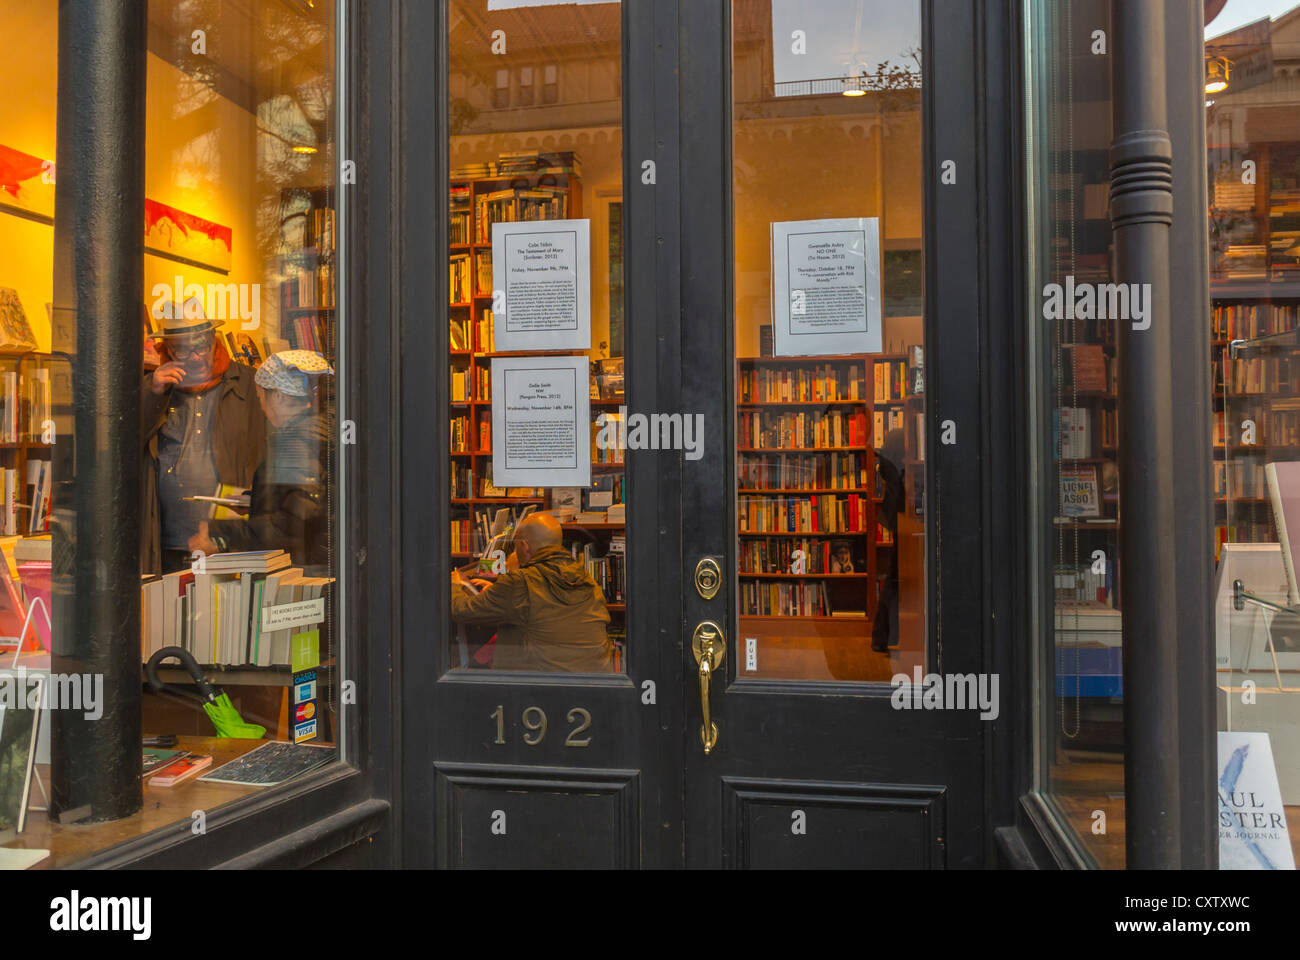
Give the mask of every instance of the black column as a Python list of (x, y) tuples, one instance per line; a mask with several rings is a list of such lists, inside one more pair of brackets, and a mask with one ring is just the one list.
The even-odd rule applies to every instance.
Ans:
[[(1143, 321), (1117, 320), (1119, 360), (1120, 492), (1121, 498), (1120, 563), (1123, 585), (1126, 846), (1128, 869), (1177, 868), (1181, 862), (1181, 793), (1178, 709), (1178, 565), (1176, 532), (1180, 519), (1175, 508), (1175, 441), (1204, 443), (1204, 434), (1178, 437), (1175, 432), (1170, 327), (1170, 237), (1173, 214), (1173, 164), (1167, 117), (1165, 0), (1112, 0), (1112, 83), (1114, 139), (1111, 148), (1111, 217), (1114, 233), (1114, 280), (1138, 287), (1149, 312)], [(1208, 395), (1183, 402), (1208, 402)]]
[(141, 809), (141, 692), (139, 574), (140, 387), (142, 372), (143, 239), (146, 51), (146, 0), (59, 0), (59, 24), (53, 351), (66, 355), (71, 371), (70, 395), (57, 396), (60, 432), (54, 450), (54, 673), (89, 675), (91, 692), (102, 681), (101, 715), (95, 718), (83, 710), (62, 709), (51, 711), (52, 817), (64, 822), (121, 818)]

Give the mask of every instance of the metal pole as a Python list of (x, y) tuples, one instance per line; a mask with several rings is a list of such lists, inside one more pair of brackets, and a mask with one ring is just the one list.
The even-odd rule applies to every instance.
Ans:
[[(53, 508), (54, 603), (53, 674), (79, 675), (84, 708), (51, 710), (52, 818), (61, 822), (118, 819), (142, 807), (139, 532), (140, 516), (140, 387), (142, 372), (143, 247), (146, 56), (146, 0), (59, 0), (59, 24), (53, 351), (65, 354), (71, 369), (70, 395), (55, 400), (72, 405), (71, 436), (61, 432), (54, 447), (55, 477)], [(86, 709), (97, 688), (101, 692), (97, 709)]]
[(1181, 796), (1178, 694), (1178, 605), (1174, 486), (1175, 442), (1170, 340), (1170, 232), (1173, 210), (1172, 152), (1167, 120), (1165, 48), (1165, 0), (1111, 0), (1113, 135), (1111, 150), (1111, 218), (1114, 234), (1114, 281), (1140, 293), (1148, 312), (1144, 320), (1117, 320), (1119, 373), (1120, 568), (1123, 580), (1126, 863), (1129, 869), (1178, 868), (1181, 860)]

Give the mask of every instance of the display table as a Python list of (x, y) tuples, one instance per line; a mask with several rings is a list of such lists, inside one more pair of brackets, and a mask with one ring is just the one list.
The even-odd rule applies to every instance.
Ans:
[[(143, 808), (134, 815), (113, 821), (78, 824), (60, 824), (49, 821), (45, 812), (35, 810), (29, 814), (25, 831), (4, 844), (5, 848), (48, 849), (51, 855), (32, 869), (66, 867), (89, 855), (165, 827), (188, 830), (191, 816), (196, 809), (211, 812), (221, 805), (266, 788), (199, 781), (201, 774), (174, 786), (154, 788), (145, 779)], [(176, 747), (200, 755), (211, 755), (214, 761), (205, 774), (269, 741), (180, 736)], [(48, 764), (38, 763), (36, 768), (48, 789), (51, 774)], [(39, 792), (33, 789), (33, 803), (41, 804)]]

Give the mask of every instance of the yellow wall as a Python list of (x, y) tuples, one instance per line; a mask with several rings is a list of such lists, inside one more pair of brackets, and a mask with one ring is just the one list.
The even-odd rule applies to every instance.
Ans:
[[(233, 228), (233, 256), (229, 276), (146, 253), (141, 303), (152, 304), (154, 283), (172, 284), (178, 274), (188, 283), (261, 283), (263, 330), (251, 332), (258, 339), (278, 329), (278, 291), (274, 284), (273, 242), (259, 245), (257, 234), (259, 187), (268, 195), (260, 198), (265, 208), (275, 208), (279, 184), (259, 184), (257, 174), (257, 117), (184, 75), (170, 64), (149, 53), (146, 131), (146, 197)], [(53, 4), (0, 0), (0, 18), (6, 37), (22, 37), (22, 43), (7, 43), (0, 61), (0, 89), (6, 92), (0, 116), (0, 144), (46, 159), (56, 158), (57, 10)], [(53, 227), (0, 211), (0, 287), (16, 287), (42, 352), (50, 349), (50, 331), (45, 305), (52, 301)], [(273, 238), (278, 229), (278, 216), (267, 228)], [(240, 329), (237, 317), (223, 329)], [(259, 246), (273, 253), (259, 254)]]

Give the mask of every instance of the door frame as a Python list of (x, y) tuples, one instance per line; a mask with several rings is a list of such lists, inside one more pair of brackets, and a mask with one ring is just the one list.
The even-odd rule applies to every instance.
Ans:
[[(958, 419), (958, 445), (927, 453), (928, 670), (1000, 673), (1002, 707), (998, 720), (982, 723), (982, 832), (958, 863), (994, 863), (994, 827), (1012, 822), (1032, 733), (1025, 594), (1024, 497), (1020, 307), (1023, 268), (1020, 253), (1016, 88), (1020, 69), (1014, 4), (962, 0), (959, 15), (946, 10), (936, 32), (935, 0), (924, 0), (925, 89), (933, 92), (936, 62), (948, 73), (960, 64), (975, 81), (960, 102), (923, 100), (925, 163), (934, 171), (940, 158), (958, 159), (957, 187), (925, 186), (923, 246), (926, 268), (927, 432), (934, 441), (940, 419)], [(371, 123), (368, 154), (392, 182), (390, 222), (370, 221), (394, 252), (386, 288), (377, 282), (368, 299), (372, 310), (391, 312), (397, 349), (391, 382), (366, 384), (367, 396), (394, 410), (392, 460), (401, 487), (391, 510), (396, 540), (390, 592), (394, 638), (390, 662), (395, 704), (392, 745), (395, 772), (394, 849), (403, 867), (440, 864), (438, 778), (429, 749), (437, 729), (439, 650), (446, 645), (448, 503), (426, 491), (449, 488), (447, 438), (441, 429), (429, 443), (430, 397), (447, 398), (447, 337), (428, 318), (427, 304), (446, 302), (445, 272), (417, 268), (445, 257), (448, 109), (443, 97), (449, 60), (446, 5), (396, 0), (384, 49), (361, 43), (366, 58), (391, 60), (391, 90), (367, 90), (369, 97), (391, 96), (392, 121)], [(729, 88), (715, 101), (699, 97), (701, 78), (730, 67), (727, 0), (647, 0), (623, 3), (623, 198), (625, 222), (626, 343), (629, 356), (655, 359), (628, 365), (629, 394), (636, 410), (699, 412), (697, 386), (683, 379), (682, 358), (704, 326), (696, 318), (731, 314)], [(694, 495), (683, 484), (681, 457), (629, 457), (629, 487), (656, 490), (629, 503), (629, 537), (638, 536), (630, 566), (629, 631), (638, 630), (643, 653), (630, 656), (628, 681), (639, 690), (647, 678), (657, 684), (657, 714), (642, 730), (642, 752), (659, 770), (657, 784), (641, 783), (641, 866), (682, 866), (686, 861), (683, 749), (699, 748), (688, 628), (704, 616), (688, 570), (702, 552), (730, 556), (728, 543), (703, 543), (682, 528)], [(688, 283), (693, 271), (709, 270), (699, 245), (705, 238), (722, 254), (720, 280), (710, 298)], [(933, 545), (942, 540), (947, 563), (961, 572), (944, 583)], [(855, 697), (887, 698), (889, 687), (836, 690)], [(632, 237), (651, 238), (652, 257), (635, 255)], [(978, 291), (977, 323), (968, 323), (967, 291)], [(655, 183), (641, 182), (645, 159), (655, 161)], [(730, 416), (713, 417), (732, 443)], [(521, 686), (555, 686), (546, 678), (526, 678)]]

